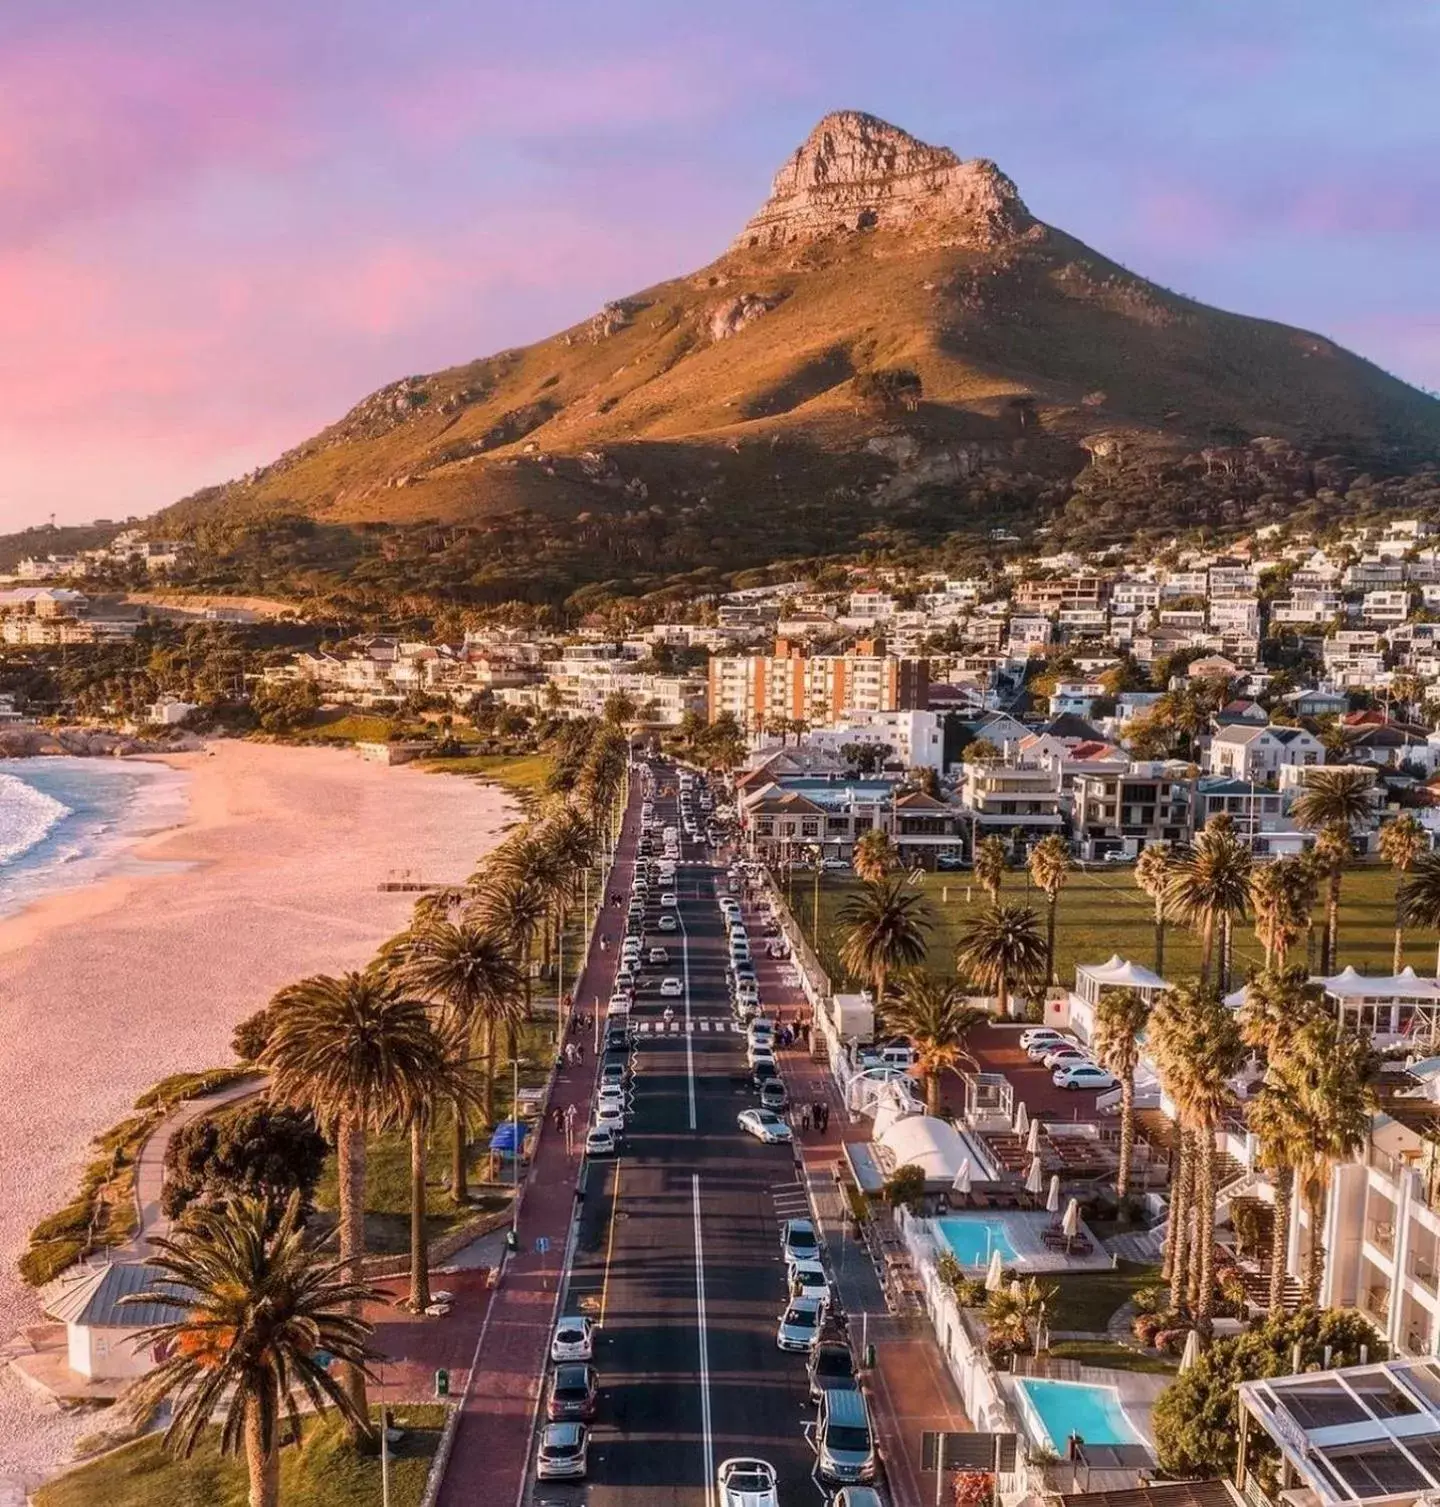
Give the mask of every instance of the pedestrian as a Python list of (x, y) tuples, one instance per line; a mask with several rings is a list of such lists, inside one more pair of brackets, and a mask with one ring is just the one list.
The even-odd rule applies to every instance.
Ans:
[(583, 1064), (584, 1058), (584, 1051), (582, 1043), (576, 1042), (575, 1047), (577, 1064)]
[(812, 1119), (817, 1131), (821, 1129), (821, 1120), (823, 1112), (823, 1104), (816, 1100), (812, 1105)]
[(802, 1131), (808, 1131), (811, 1127), (811, 1105), (807, 1103), (801, 1106), (801, 1127)]
[(558, 1132), (563, 1128), (563, 1112), (560, 1106), (556, 1106), (553, 1110), (552, 1115), (552, 1124), (554, 1129)]
[(830, 1115), (830, 1110), (828, 1102), (822, 1102), (821, 1106), (822, 1120), (821, 1128), (822, 1132), (828, 1131), (828, 1126)]

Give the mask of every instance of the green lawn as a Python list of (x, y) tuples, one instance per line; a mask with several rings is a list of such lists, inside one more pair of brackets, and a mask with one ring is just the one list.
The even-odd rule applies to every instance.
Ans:
[[(1153, 904), (1135, 885), (1132, 866), (1072, 872), (1060, 898), (1057, 931), (1057, 976), (1062, 983), (1072, 983), (1077, 962), (1102, 962), (1115, 953), (1149, 967), (1154, 963)], [(1396, 874), (1387, 864), (1354, 867), (1345, 874), (1340, 922), (1340, 960), (1363, 973), (1390, 973)], [(985, 907), (988, 897), (966, 874), (926, 874), (920, 884), (932, 906), (936, 925), (929, 938), (932, 966), (943, 969), (953, 966), (954, 951), (963, 925)], [(839, 963), (837, 913), (857, 881), (845, 875), (822, 880), (820, 891), (821, 942), (816, 952), (837, 984), (845, 979)], [(1166, 929), (1165, 976), (1174, 979), (1198, 972), (1198, 939), (1173, 924)], [(793, 911), (813, 941), (814, 877), (797, 871), (793, 880)], [(1024, 871), (1010, 871), (1002, 890), (1002, 900), (1030, 904), (1044, 918), (1045, 898), (1029, 884)], [(1236, 978), (1262, 962), (1263, 953), (1248, 925), (1240, 925), (1234, 935)], [(1406, 959), (1420, 974), (1430, 975), (1435, 967), (1435, 934), (1419, 932), (1407, 941)], [(1316, 929), (1312, 934), (1313, 961), (1318, 955), (1324, 902), (1316, 908)]]
[(498, 754), (478, 754), (426, 761), (423, 767), (430, 771), (479, 777), (499, 783), (519, 795), (535, 797), (542, 793), (554, 761), (550, 755), (542, 753), (516, 755)]
[[(220, 1457), (212, 1433), (187, 1461), (166, 1452), (154, 1434), (74, 1470), (41, 1488), (33, 1498), (38, 1507), (246, 1507), (248, 1492), (244, 1459)], [(338, 1419), (308, 1420), (304, 1449), (289, 1447), (282, 1450), (281, 1499), (287, 1507), (378, 1507), (383, 1497), (379, 1457), (360, 1457), (346, 1447)], [(391, 1507), (418, 1507), (446, 1413), (439, 1405), (412, 1405), (393, 1409), (394, 1422), (408, 1431), (393, 1453), (390, 1474)]]
[(285, 735), (288, 740), (303, 742), (386, 742), (396, 725), (392, 718), (335, 708), (318, 712), (310, 724), (293, 730)]
[(1047, 1310), (1046, 1323), (1052, 1330), (1104, 1332), (1113, 1316), (1139, 1288), (1155, 1284), (1158, 1280), (1159, 1266), (1123, 1261), (1112, 1271), (1080, 1272), (1053, 1277), (1044, 1274), (1040, 1279), (1044, 1285), (1056, 1287), (1059, 1291)]
[(1054, 1342), (1047, 1353), (1056, 1358), (1070, 1359), (1084, 1365), (1100, 1368), (1172, 1375), (1178, 1371), (1178, 1360), (1146, 1353), (1107, 1341), (1090, 1341), (1069, 1340)]

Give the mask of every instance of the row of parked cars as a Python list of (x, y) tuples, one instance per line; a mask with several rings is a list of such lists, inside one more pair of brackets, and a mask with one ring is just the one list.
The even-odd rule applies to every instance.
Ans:
[(1050, 1069), (1054, 1086), (1072, 1091), (1087, 1090), (1104, 1092), (1117, 1086), (1117, 1080), (1082, 1047), (1076, 1038), (1049, 1027), (1033, 1027), (1022, 1031), (1019, 1038), (1020, 1046), (1030, 1060)]

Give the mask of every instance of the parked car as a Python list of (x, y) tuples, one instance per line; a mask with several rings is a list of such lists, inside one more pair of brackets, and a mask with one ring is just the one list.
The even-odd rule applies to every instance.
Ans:
[(1052, 1053), (1066, 1049), (1081, 1050), (1075, 1040), (1062, 1036), (1057, 1036), (1035, 1040), (1026, 1049), (1026, 1055), (1032, 1061), (1042, 1061)]
[(1027, 1051), (1032, 1046), (1041, 1041), (1059, 1042), (1066, 1039), (1059, 1031), (1051, 1027), (1031, 1027), (1021, 1031), (1019, 1038), (1019, 1045), (1021, 1049)]
[(607, 1156), (615, 1154), (618, 1143), (612, 1130), (607, 1126), (595, 1126), (588, 1131), (585, 1140), (585, 1155), (590, 1156)]
[(557, 1363), (582, 1361), (587, 1362), (593, 1360), (594, 1324), (590, 1318), (582, 1316), (564, 1316), (558, 1321), (551, 1345), (551, 1360)]
[(792, 1218), (787, 1220), (782, 1230), (782, 1256), (787, 1262), (819, 1259), (820, 1253), (819, 1241), (812, 1221), (804, 1218)]
[(593, 1417), (598, 1399), (598, 1374), (592, 1366), (580, 1362), (563, 1364), (557, 1367), (552, 1375), (546, 1408), (547, 1419), (553, 1422), (572, 1420), (588, 1421)]
[(1088, 1054), (1073, 1043), (1062, 1043), (1057, 1045), (1052, 1045), (1050, 1050), (1044, 1053), (1042, 1060), (1044, 1066), (1053, 1070), (1062, 1065), (1071, 1065), (1078, 1062), (1090, 1061)]
[(736, 1457), (722, 1462), (717, 1471), (719, 1507), (778, 1507), (778, 1495), (775, 1469), (763, 1459)]
[(792, 1139), (791, 1127), (781, 1118), (770, 1110), (763, 1108), (742, 1111), (736, 1119), (741, 1129), (766, 1144), (790, 1143)]
[(823, 1339), (812, 1350), (807, 1370), (811, 1400), (817, 1400), (822, 1392), (828, 1389), (846, 1389), (858, 1386), (853, 1355), (848, 1344), (835, 1340)]
[(834, 1484), (867, 1483), (874, 1479), (876, 1468), (873, 1434), (864, 1393), (856, 1389), (834, 1390), (827, 1389), (820, 1394), (814, 1433), (818, 1475), (822, 1481)]
[(668, 976), (662, 980), (660, 987), (660, 995), (667, 998), (677, 998), (683, 994), (683, 987), (682, 980), (675, 976)]
[(787, 1285), (792, 1297), (816, 1297), (828, 1303), (830, 1296), (830, 1285), (823, 1264), (818, 1260), (807, 1260), (790, 1263), (787, 1267)]
[(954, 872), (966, 870), (970, 866), (965, 858), (959, 855), (942, 854), (937, 856), (935, 864), (936, 870), (940, 872)]
[(782, 1111), (788, 1106), (788, 1094), (785, 1084), (777, 1077), (766, 1082), (760, 1087), (759, 1102), (762, 1109), (773, 1111)]
[(589, 1433), (585, 1424), (580, 1422), (549, 1423), (543, 1431), (536, 1459), (536, 1477), (541, 1480), (583, 1479), (587, 1474)]
[(810, 1349), (816, 1338), (823, 1320), (824, 1304), (819, 1298), (793, 1298), (782, 1313), (777, 1316), (777, 1347), (783, 1351), (804, 1352)]
[(1083, 1089), (1104, 1092), (1116, 1087), (1117, 1081), (1109, 1072), (1093, 1063), (1084, 1062), (1076, 1064), (1057, 1067), (1052, 1075), (1052, 1082), (1057, 1087), (1072, 1091)]

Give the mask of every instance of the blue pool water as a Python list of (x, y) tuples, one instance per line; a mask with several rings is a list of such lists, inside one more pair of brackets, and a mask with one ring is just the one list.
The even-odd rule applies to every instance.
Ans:
[(1015, 1383), (1033, 1421), (1037, 1418), (1055, 1454), (1064, 1456), (1071, 1434), (1077, 1434), (1086, 1445), (1113, 1446), (1130, 1445), (1142, 1442), (1126, 1417), (1114, 1389), (1102, 1386), (1024, 1377)]
[(941, 1233), (961, 1267), (982, 1268), (988, 1265), (993, 1251), (998, 1249), (1004, 1262), (1008, 1264), (1015, 1260), (1017, 1254), (1004, 1218), (975, 1213), (942, 1216), (937, 1222)]

